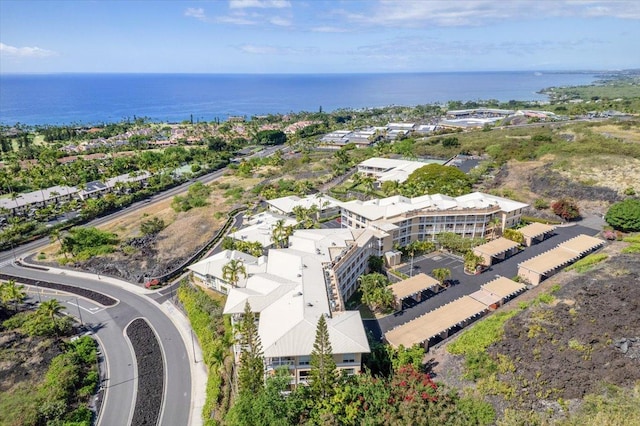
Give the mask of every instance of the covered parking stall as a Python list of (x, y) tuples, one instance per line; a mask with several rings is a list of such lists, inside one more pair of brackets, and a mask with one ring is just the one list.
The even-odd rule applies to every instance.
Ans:
[(551, 236), (556, 227), (552, 225), (543, 224), (535, 222), (517, 230), (521, 232), (524, 237), (524, 242), (525, 246), (529, 247), (542, 241)]
[(483, 258), (483, 265), (490, 266), (495, 262), (503, 260), (517, 253), (520, 244), (502, 237), (476, 247), (472, 250), (474, 254)]
[(518, 275), (533, 285), (537, 285), (545, 279), (555, 274), (562, 268), (574, 262), (604, 245), (604, 241), (597, 238), (582, 234), (571, 239), (553, 249), (519, 264)]
[(501, 276), (481, 286), (481, 290), (473, 293), (469, 296), (487, 305), (491, 310), (496, 309), (507, 301), (527, 289), (525, 285)]
[(395, 328), (385, 333), (385, 338), (390, 345), (397, 349), (400, 345), (408, 348), (416, 344), (424, 345), (427, 350), (431, 341), (437, 339), (442, 340), (479, 318), (489, 310), (486, 305), (468, 296), (464, 296), (458, 299)]
[(395, 309), (399, 311), (404, 309), (406, 304), (411, 304), (411, 302), (419, 303), (427, 297), (427, 292), (435, 293), (439, 287), (439, 282), (432, 277), (423, 273), (421, 273), (392, 285), (390, 287), (395, 299)]

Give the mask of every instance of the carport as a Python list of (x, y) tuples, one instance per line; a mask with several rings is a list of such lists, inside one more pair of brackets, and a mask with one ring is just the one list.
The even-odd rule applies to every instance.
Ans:
[(396, 349), (401, 345), (407, 348), (411, 347), (415, 344), (425, 345), (428, 350), (429, 340), (436, 337), (447, 338), (452, 330), (464, 327), (486, 312), (487, 306), (468, 296), (464, 296), (458, 299), (406, 323), (399, 326), (385, 333), (385, 337), (388, 343)]
[(483, 265), (489, 266), (493, 264), (495, 259), (496, 261), (503, 260), (518, 252), (517, 251), (520, 244), (502, 237), (476, 247), (472, 250), (474, 254), (483, 258)]
[(394, 284), (389, 287), (394, 295), (396, 310), (402, 310), (403, 301), (409, 298), (413, 298), (416, 302), (420, 302), (422, 299), (422, 295), (424, 291), (433, 289), (435, 287), (439, 287), (439, 282), (435, 279), (423, 273), (421, 273)]
[(481, 290), (470, 295), (470, 296), (483, 303), (486, 303), (491, 309), (495, 309), (500, 306), (505, 302), (526, 289), (526, 285), (501, 276), (481, 286)]
[(518, 275), (525, 279), (533, 285), (538, 285), (543, 279), (553, 275), (563, 267), (572, 263), (603, 245), (605, 241), (582, 234), (571, 239), (553, 249), (519, 264)]
[(535, 222), (517, 230), (521, 232), (524, 237), (524, 242), (525, 246), (529, 247), (537, 243), (542, 241), (548, 237), (555, 230), (555, 226), (536, 222)]

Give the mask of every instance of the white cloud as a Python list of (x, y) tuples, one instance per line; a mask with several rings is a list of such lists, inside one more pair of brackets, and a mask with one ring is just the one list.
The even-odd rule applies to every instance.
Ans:
[(240, 25), (253, 25), (257, 22), (240, 15), (236, 15), (232, 15), (216, 17), (216, 22), (217, 22)]
[(313, 32), (332, 33), (341, 33), (348, 32), (347, 28), (328, 26), (318, 26), (320, 27), (315, 27), (311, 28), (312, 33)]
[(203, 8), (187, 8), (184, 13), (184, 16), (189, 17), (191, 17), (202, 21), (206, 21), (207, 17)]
[(229, 0), (229, 7), (232, 9), (257, 8), (287, 8), (291, 7), (290, 1), (286, 0)]
[(444, 1), (440, 0), (426, 1), (409, 0), (405, 1), (389, 0), (380, 0), (372, 10), (355, 13), (342, 10), (341, 14), (351, 21), (367, 25), (424, 27), (429, 26), (478, 26), (501, 20), (514, 19), (542, 19), (552, 17), (601, 17), (605, 16), (626, 19), (640, 19), (640, 2), (624, 0), (620, 1), (592, 0), (575, 1), (567, 0), (544, 1), (534, 0), (507, 1), (477, 0)]
[(240, 50), (246, 53), (260, 55), (290, 55), (313, 54), (317, 54), (318, 52), (316, 48), (308, 47), (299, 47), (293, 48), (293, 47), (266, 45), (260, 45), (247, 44), (239, 46)]
[(272, 24), (278, 26), (288, 27), (292, 25), (291, 21), (288, 19), (280, 17), (273, 17), (268, 21)]
[(57, 55), (57, 53), (53, 51), (44, 49), (37, 47), (16, 47), (7, 45), (3, 43), (0, 43), (0, 54), (4, 56), (20, 58), (37, 58), (48, 57)]

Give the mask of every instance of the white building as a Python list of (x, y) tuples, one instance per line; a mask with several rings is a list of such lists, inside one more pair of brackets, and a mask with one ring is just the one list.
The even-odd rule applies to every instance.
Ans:
[(296, 196), (287, 196), (266, 201), (270, 210), (276, 213), (291, 216), (295, 215), (294, 208), (299, 206), (308, 209), (314, 207), (318, 209), (318, 218), (324, 218), (333, 216), (338, 214), (340, 210), (340, 202), (332, 197), (322, 193), (317, 193), (303, 198)]
[(356, 200), (342, 203), (342, 226), (352, 229), (366, 228), (388, 233), (390, 238), (381, 240), (384, 252), (390, 250), (395, 243), (403, 247), (415, 240), (435, 240), (436, 235), (443, 232), (453, 232), (467, 238), (486, 237), (491, 230), (491, 221), (495, 218), (501, 219), (499, 227), (503, 230), (520, 222), (522, 211), (529, 205), (500, 197), (479, 192), (474, 192), (463, 196), (453, 197), (440, 194), (426, 195), (414, 198), (399, 196), (364, 201)]
[(407, 180), (410, 174), (420, 168), (429, 164), (443, 164), (445, 161), (437, 160), (414, 161), (398, 159), (392, 159), (377, 157), (372, 157), (358, 164), (358, 172), (367, 175), (376, 177), (379, 182), (390, 181), (395, 181), (402, 183)]
[(236, 260), (243, 263), (247, 276), (240, 276), (237, 286), (244, 287), (248, 279), (254, 274), (266, 271), (266, 265), (264, 256), (257, 258), (239, 251), (233, 250), (225, 250), (187, 267), (192, 271), (195, 282), (203, 287), (227, 294), (233, 285), (224, 279), (223, 268), (233, 260)]
[[(291, 385), (305, 384), (310, 371), (310, 357), (313, 347), (318, 319), (323, 315), (326, 317), (330, 340), (337, 368), (347, 374), (359, 374), (361, 367), (361, 355), (370, 351), (359, 311), (344, 311), (343, 299), (349, 294), (358, 276), (364, 272), (374, 236), (370, 231), (339, 229), (321, 229), (317, 230), (297, 230), (290, 239), (290, 246), (286, 249), (273, 249), (269, 251), (265, 271), (253, 274), (241, 286), (230, 290), (224, 309), (224, 314), (231, 314), (233, 325), (241, 321), (246, 301), (258, 318), (258, 329), (265, 359), (265, 369), (267, 373), (283, 366), (288, 367), (291, 374)], [(234, 350), (238, 361), (240, 349), (237, 345)], [(343, 281), (338, 281), (338, 276), (343, 277)]]
[(36, 209), (42, 208), (49, 205), (61, 203), (69, 201), (79, 193), (77, 187), (63, 186), (55, 186), (48, 188), (27, 193), (19, 194), (14, 197), (0, 198), (0, 209), (6, 209), (9, 215), (23, 214)]
[(282, 220), (285, 227), (290, 226), (295, 226), (298, 222), (291, 217), (269, 212), (263, 212), (249, 217), (245, 215), (245, 220), (246, 226), (239, 230), (228, 235), (237, 240), (251, 242), (257, 242), (261, 244), (264, 249), (269, 249), (274, 245), (274, 241), (272, 240), (273, 230), (278, 221)]

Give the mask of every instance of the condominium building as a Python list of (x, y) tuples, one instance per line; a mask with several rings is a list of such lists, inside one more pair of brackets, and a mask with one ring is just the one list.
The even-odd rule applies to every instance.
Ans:
[(358, 164), (358, 172), (367, 175), (375, 177), (379, 182), (394, 181), (401, 183), (405, 182), (414, 171), (429, 164), (442, 164), (446, 161), (438, 160), (430, 160), (414, 161), (398, 159), (393, 159), (377, 157), (372, 157)]
[(503, 230), (520, 222), (522, 211), (529, 205), (500, 197), (479, 192), (474, 192), (463, 196), (453, 197), (439, 194), (410, 198), (399, 196), (363, 201), (356, 200), (342, 203), (341, 223), (344, 228), (356, 229), (364, 228), (389, 234), (388, 238), (381, 238), (381, 254), (389, 250), (396, 244), (403, 246), (417, 240), (435, 240), (436, 235), (443, 232), (453, 232), (466, 238), (485, 237), (493, 231), (493, 219), (499, 219), (498, 227)]
[[(358, 374), (361, 369), (362, 354), (370, 351), (361, 317), (359, 311), (345, 311), (344, 301), (355, 291), (358, 277), (365, 271), (375, 238), (374, 232), (366, 230), (330, 229), (297, 230), (290, 239), (288, 249), (269, 249), (265, 271), (252, 274), (236, 288), (231, 288), (224, 308), (224, 314), (230, 314), (234, 325), (241, 321), (246, 302), (258, 318), (258, 332), (261, 340), (265, 362), (265, 373), (269, 374), (279, 367), (289, 368), (292, 386), (306, 383), (311, 370), (310, 361), (319, 316), (325, 316), (335, 361), (338, 369), (347, 374)], [(234, 349), (237, 362), (241, 349), (236, 345)]]
[(303, 197), (295, 196), (286, 196), (275, 199), (267, 200), (266, 202), (270, 211), (280, 214), (291, 216), (295, 215), (294, 208), (301, 207), (305, 209), (316, 209), (317, 219), (325, 218), (337, 215), (340, 211), (340, 201), (337, 200), (323, 193), (317, 193)]

